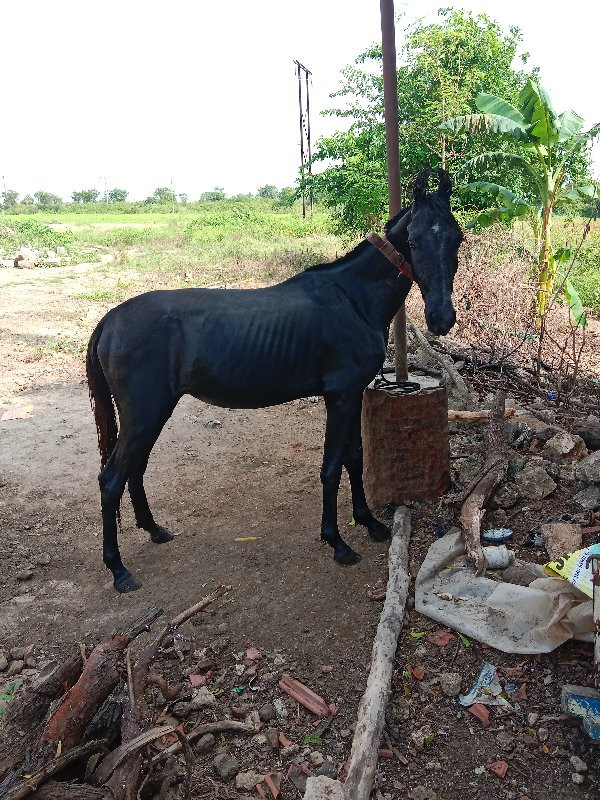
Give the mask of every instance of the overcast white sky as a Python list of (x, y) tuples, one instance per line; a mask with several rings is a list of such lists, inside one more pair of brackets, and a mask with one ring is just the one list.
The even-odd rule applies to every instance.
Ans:
[[(143, 199), (158, 186), (172, 186), (192, 199), (219, 184), (229, 193), (254, 192), (263, 184), (292, 185), (297, 174), (299, 143), (295, 58), (312, 70), (311, 111), (313, 140), (340, 127), (340, 122), (318, 115), (331, 104), (328, 95), (339, 87), (340, 69), (380, 36), (379, 0), (231, 0), (219, 3), (206, 0), (53, 0), (23, 0), (1, 4), (0, 25), (5, 51), (1, 97), (3, 123), (0, 136), (0, 188), (14, 188), (22, 194), (44, 189), (69, 199), (73, 189), (126, 187), (132, 199)], [(516, 0), (487, 0), (395, 2), (405, 20), (435, 13), (438, 7), (452, 5), (488, 14), (504, 26), (520, 26), (532, 64), (541, 67), (543, 81), (559, 112), (571, 107), (584, 117), (588, 126), (600, 120), (597, 31), (600, 20), (600, 4), (595, 0), (570, 0), (567, 6)], [(397, 45), (401, 47), (403, 20), (396, 27)]]

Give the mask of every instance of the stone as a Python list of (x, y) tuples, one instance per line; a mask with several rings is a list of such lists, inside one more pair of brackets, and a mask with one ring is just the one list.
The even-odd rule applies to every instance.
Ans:
[(281, 748), (280, 753), (281, 758), (288, 758), (298, 753), (299, 749), (299, 744), (294, 743), (289, 746)]
[(202, 686), (195, 690), (192, 699), (191, 703), (193, 710), (198, 710), (206, 708), (211, 708), (215, 706), (217, 702), (216, 698), (212, 692), (205, 686)]
[(534, 712), (531, 712), (527, 714), (527, 721), (529, 726), (535, 726), (539, 719), (539, 714)]
[(284, 718), (288, 716), (288, 711), (284, 702), (281, 698), (277, 698), (273, 701), (273, 705), (276, 711), (278, 717)]
[(35, 573), (32, 569), (25, 569), (17, 572), (15, 576), (17, 581), (24, 582), (29, 580), (34, 577)]
[(237, 789), (248, 790), (253, 790), (256, 786), (258, 784), (262, 782), (264, 777), (262, 774), (252, 771), (242, 772), (237, 774), (235, 784)]
[(279, 750), (279, 740), (278, 731), (274, 728), (267, 728), (264, 732), (267, 741), (273, 750)]
[(580, 461), (576, 469), (576, 475), (577, 479), (586, 483), (600, 483), (600, 450), (597, 450)]
[(571, 774), (571, 778), (572, 782), (577, 785), (581, 785), (583, 784), (585, 779), (583, 775), (579, 773), (575, 772)]
[(36, 558), (36, 564), (39, 566), (46, 566), (50, 564), (51, 559), (49, 554), (45, 553), (40, 553)]
[(542, 540), (551, 559), (556, 559), (582, 548), (582, 535), (581, 528), (578, 524), (568, 523), (557, 522), (541, 524), (540, 529)]
[(587, 449), (582, 438), (576, 435), (572, 435), (563, 430), (548, 439), (541, 453), (544, 458), (556, 463), (560, 463), (564, 460), (580, 460), (587, 455)]
[(7, 672), (7, 676), (17, 675), (21, 673), (25, 665), (24, 661), (20, 660), (15, 660), (10, 663)]
[(277, 712), (274, 706), (270, 703), (265, 703), (258, 709), (258, 713), (260, 718), (263, 722), (269, 722), (273, 720), (277, 717)]
[(35, 657), (29, 656), (31, 657), (25, 658), (25, 666), (30, 669), (37, 669), (37, 660)]
[(338, 771), (334, 763), (330, 759), (325, 759), (322, 765), (318, 767), (315, 771), (315, 776), (322, 776), (331, 778), (335, 779), (336, 777), (337, 779)]
[(525, 562), (520, 562), (511, 565), (502, 571), (502, 581), (522, 586), (528, 586), (534, 579), (546, 576), (541, 565)]
[(576, 493), (572, 500), (585, 510), (592, 510), (600, 506), (600, 487), (595, 485), (591, 485), (586, 488)]
[(549, 736), (549, 732), (547, 728), (541, 727), (537, 729), (537, 736), (540, 742), (545, 742), (547, 741)]
[(8, 666), (8, 661), (5, 650), (1, 650), (0, 653), (0, 672), (2, 672), (6, 670)]
[(576, 755), (570, 757), (570, 762), (574, 769), (578, 773), (583, 773), (587, 772), (588, 768), (586, 762)]
[(511, 482), (505, 482), (498, 489), (493, 496), (493, 501), (495, 505), (502, 509), (511, 508), (519, 501), (521, 495), (517, 486)]
[(205, 753), (211, 750), (215, 744), (216, 740), (214, 734), (208, 733), (200, 737), (196, 744), (194, 748), (195, 752), (199, 754)]
[(173, 705), (172, 710), (173, 714), (179, 719), (187, 719), (191, 714), (194, 710), (193, 706), (191, 702), (178, 702)]
[(326, 761), (322, 753), (318, 751), (312, 751), (309, 755), (309, 761), (313, 766), (318, 767), (322, 765)]
[(408, 796), (409, 800), (437, 800), (437, 796), (435, 792), (431, 789), (422, 785), (418, 785), (409, 791)]
[(456, 697), (460, 694), (461, 688), (461, 675), (456, 672), (451, 672), (449, 673), (443, 673), (439, 675), (439, 683), (443, 694), (448, 697)]
[(219, 777), (225, 781), (230, 780), (237, 775), (239, 768), (239, 763), (235, 758), (227, 753), (223, 752), (217, 755), (213, 760), (212, 765), (214, 770)]
[(341, 784), (330, 776), (317, 776), (315, 777), (308, 777), (306, 785), (306, 791), (304, 795), (304, 800), (322, 800), (322, 798), (327, 798), (327, 800), (343, 800), (344, 796), (343, 788)]
[(426, 740), (430, 739), (434, 734), (432, 729), (430, 725), (426, 724), (421, 728), (415, 731), (411, 732), (410, 737), (417, 749), (422, 749), (425, 745)]
[(588, 448), (593, 451), (600, 450), (600, 417), (589, 415), (586, 420), (579, 421), (573, 425), (572, 430), (574, 433), (582, 438)]
[(536, 501), (544, 499), (551, 494), (556, 489), (557, 485), (542, 466), (530, 461), (523, 470), (516, 475), (515, 482), (520, 493), (523, 498), (529, 501)]

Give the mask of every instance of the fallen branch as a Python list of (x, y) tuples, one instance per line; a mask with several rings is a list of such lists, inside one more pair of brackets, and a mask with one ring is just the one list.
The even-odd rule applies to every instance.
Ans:
[(420, 328), (411, 320), (407, 316), (407, 326), (411, 332), (428, 355), (440, 364), (443, 370), (448, 376), (455, 387), (459, 395), (467, 407), (471, 408), (473, 404), (468, 388), (464, 380), (455, 367), (451, 358), (438, 352), (433, 348)]
[[(191, 730), (187, 735), (188, 742), (192, 742), (204, 735), (210, 733), (214, 734), (228, 731), (240, 733), (255, 733), (256, 729), (252, 724), (239, 721), (226, 719), (198, 725)], [(164, 749), (151, 760), (153, 764), (163, 761), (169, 756), (178, 752), (182, 749), (182, 743), (178, 742)]]
[(481, 541), (481, 523), (485, 513), (484, 506), (498, 485), (505, 476), (508, 464), (503, 429), (506, 393), (502, 390), (496, 394), (490, 415), (490, 423), (486, 431), (486, 459), (482, 470), (463, 492), (457, 497), (463, 500), (460, 517), (467, 555), (474, 562), (477, 574), (481, 574), (485, 566), (485, 561)]
[[(477, 422), (489, 418), (491, 413), (490, 409), (485, 409), (473, 411), (465, 411), (448, 409), (448, 421), (467, 422)], [(512, 417), (515, 413), (516, 409), (512, 408), (507, 408), (504, 412), (504, 417)]]
[(353, 741), (346, 780), (344, 785), (337, 781), (308, 778), (305, 800), (322, 800), (339, 797), (345, 800), (368, 800), (373, 786), (378, 757), (379, 745), (385, 720), (385, 712), (389, 696), (395, 656), (401, 630), (409, 584), (408, 563), (410, 532), (410, 512), (403, 506), (395, 512), (392, 541), (389, 552), (389, 575), (386, 597), (373, 646), (371, 667), (366, 688), (359, 707), (356, 731)]

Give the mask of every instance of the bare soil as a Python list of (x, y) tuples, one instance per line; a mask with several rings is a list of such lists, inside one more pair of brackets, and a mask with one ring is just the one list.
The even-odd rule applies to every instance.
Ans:
[[(369, 599), (366, 591), (386, 580), (387, 546), (370, 542), (363, 529), (346, 526), (343, 535), (364, 559), (352, 569), (335, 565), (330, 549), (319, 541), (321, 498), (319, 475), (324, 427), (324, 403), (305, 400), (258, 411), (216, 409), (186, 397), (179, 405), (153, 451), (145, 485), (156, 520), (178, 535), (169, 545), (153, 545), (135, 526), (128, 499), (124, 498), (121, 549), (124, 562), (143, 585), (140, 591), (122, 596), (113, 591), (111, 576), (102, 565), (96, 434), (84, 378), (82, 346), (109, 305), (77, 296), (113, 286), (116, 278), (88, 264), (54, 269), (0, 270), (0, 415), (8, 408), (32, 406), (29, 418), (0, 422), (0, 529), (2, 533), (2, 569), (0, 573), (0, 649), (33, 644), (40, 660), (62, 656), (80, 642), (97, 642), (119, 624), (135, 619), (147, 606), (161, 606), (169, 618), (223, 583), (234, 586), (227, 602), (191, 631), (193, 647), (205, 647), (213, 637), (226, 631), (229, 642), (219, 657), (225, 698), (235, 685), (234, 656), (252, 642), (275, 668), (278, 663), (340, 708), (319, 749), (341, 767), (350, 752), (350, 732), (365, 683), (380, 606)], [(410, 610), (398, 654), (392, 706), (408, 705), (408, 718), (390, 712), (388, 728), (392, 743), (408, 761), (408, 767), (396, 759), (381, 760), (381, 794), (390, 798), (404, 797), (421, 785), (445, 800), (495, 798), (543, 800), (597, 797), (600, 785), (597, 752), (577, 727), (560, 715), (560, 689), (563, 683), (585, 683), (591, 664), (591, 647), (570, 644), (543, 658), (509, 656), (474, 642), (439, 647), (409, 633), (435, 631), (439, 626)], [(521, 715), (501, 716), (492, 711), (488, 729), (441, 693), (434, 679), (442, 672), (459, 671), (466, 691), (484, 660), (521, 670), (516, 681), (527, 686)], [(453, 513), (422, 504), (414, 509), (411, 555), (414, 575), (435, 533), (435, 525), (450, 526)], [(194, 797), (241, 797), (231, 785), (216, 784), (210, 766), (211, 753), (195, 772)], [(278, 721), (280, 730), (298, 741), (312, 730), (310, 716), (298, 709), (295, 719)], [(248, 770), (269, 760), (233, 740), (228, 744)], [(583, 786), (574, 786), (569, 756), (579, 754), (590, 766)], [(502, 780), (485, 768), (489, 759), (507, 759), (510, 770)], [(409, 735), (429, 724), (435, 737), (418, 749)], [(340, 523), (351, 519), (349, 493), (345, 483), (340, 493)], [(257, 704), (278, 695), (273, 688), (260, 697), (245, 692)], [(425, 669), (423, 681), (407, 673), (407, 664)], [(300, 795), (286, 782), (280, 795), (286, 800)], [(525, 719), (531, 711), (541, 715), (534, 729)], [(31, 566), (34, 577), (23, 582), (16, 576)], [(334, 666), (328, 675), (320, 671), (323, 664)], [(547, 739), (539, 739), (537, 728), (547, 731)]]

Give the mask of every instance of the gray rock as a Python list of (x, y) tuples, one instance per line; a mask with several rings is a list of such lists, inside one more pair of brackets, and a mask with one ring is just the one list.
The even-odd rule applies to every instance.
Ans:
[(588, 768), (586, 762), (576, 755), (570, 757), (570, 762), (574, 769), (578, 773), (583, 773), (587, 772)]
[(573, 432), (582, 438), (588, 448), (593, 451), (600, 449), (600, 420), (597, 416), (589, 415), (586, 420), (577, 422), (572, 428)]
[(294, 743), (288, 747), (284, 747), (279, 750), (281, 758), (289, 758), (299, 752), (299, 745)]
[(443, 673), (439, 675), (439, 683), (443, 694), (448, 697), (456, 697), (460, 694), (461, 688), (461, 675), (456, 672), (451, 672), (449, 673)]
[(545, 444), (542, 452), (542, 456), (552, 462), (560, 463), (564, 460), (579, 460), (587, 455), (587, 449), (583, 440), (580, 436), (570, 434), (565, 431), (560, 431), (548, 440)]
[(545, 742), (548, 740), (549, 736), (549, 732), (547, 728), (541, 727), (537, 729), (537, 736), (540, 742)]
[(580, 462), (579, 463), (576, 469), (576, 475), (577, 479), (588, 483), (600, 483), (600, 450), (597, 450), (589, 455)]
[(421, 728), (411, 733), (410, 737), (417, 749), (422, 749), (425, 745), (426, 740), (430, 739), (434, 735), (431, 727), (428, 723)]
[(582, 534), (581, 527), (577, 524), (561, 522), (541, 524), (540, 529), (542, 540), (551, 559), (556, 559), (570, 553), (574, 552), (582, 547)]
[(520, 493), (523, 498), (529, 501), (535, 501), (544, 499), (551, 494), (556, 489), (557, 485), (548, 474), (543, 467), (530, 461), (522, 471), (516, 475), (515, 482)]
[(583, 775), (579, 773), (575, 772), (571, 775), (572, 782), (577, 785), (581, 785), (583, 784), (585, 779)]
[(31, 656), (25, 659), (25, 666), (30, 669), (37, 669), (37, 658)]
[(590, 510), (594, 509), (600, 505), (600, 486), (591, 485), (575, 494), (572, 500), (585, 510)]
[(208, 733), (200, 737), (196, 744), (194, 749), (196, 753), (200, 754), (205, 753), (212, 749), (215, 744), (216, 740), (214, 734)]
[(191, 702), (176, 702), (172, 708), (173, 714), (179, 719), (187, 719), (191, 714), (194, 710), (193, 706)]
[(539, 719), (539, 714), (534, 712), (531, 712), (527, 714), (527, 721), (529, 726), (535, 726)]
[(237, 789), (247, 790), (252, 791), (256, 786), (256, 785), (262, 782), (264, 777), (262, 774), (252, 771), (250, 771), (236, 774), (236, 779), (235, 784)]
[(24, 667), (24, 661), (20, 660), (16, 660), (11, 662), (9, 666), (6, 674), (10, 677), (10, 676), (17, 675), (21, 673)]
[(288, 716), (288, 711), (286, 707), (285, 702), (281, 698), (277, 698), (273, 701), (273, 705), (276, 711), (278, 717), (282, 717), (283, 718)]
[(17, 572), (15, 576), (17, 581), (24, 582), (29, 580), (34, 577), (35, 572), (31, 569), (25, 569)]
[(230, 780), (238, 774), (239, 770), (239, 763), (234, 757), (224, 752), (217, 755), (213, 760), (212, 765), (217, 775), (224, 780)]
[(39, 566), (46, 566), (50, 564), (51, 559), (49, 554), (45, 553), (40, 553), (36, 558), (36, 564)]
[(519, 562), (511, 565), (502, 572), (502, 581), (522, 586), (529, 586), (530, 583), (537, 578), (546, 576), (541, 565), (530, 563)]
[(258, 711), (260, 719), (264, 722), (269, 722), (273, 720), (277, 717), (277, 712), (274, 706), (270, 703), (265, 703), (260, 707)]
[(21, 647), (14, 647), (10, 649), (9, 654), (11, 660), (25, 660), (25, 648)]
[(8, 660), (6, 654), (4, 650), (0, 651), (0, 672), (2, 672), (6, 670), (8, 666)]
[(495, 493), (493, 497), (493, 501), (495, 505), (502, 509), (514, 507), (521, 497), (519, 490), (515, 484), (510, 482), (504, 482)]
[(309, 760), (314, 767), (320, 767), (326, 761), (322, 753), (318, 751), (312, 751), (309, 755)]
[(321, 766), (318, 767), (315, 771), (316, 776), (324, 777), (328, 777), (333, 779), (337, 778), (338, 771), (334, 763), (328, 759), (326, 759)]
[(191, 703), (193, 710), (200, 710), (206, 708), (211, 708), (215, 706), (217, 702), (216, 698), (212, 692), (205, 686), (202, 686), (195, 690), (192, 699)]

